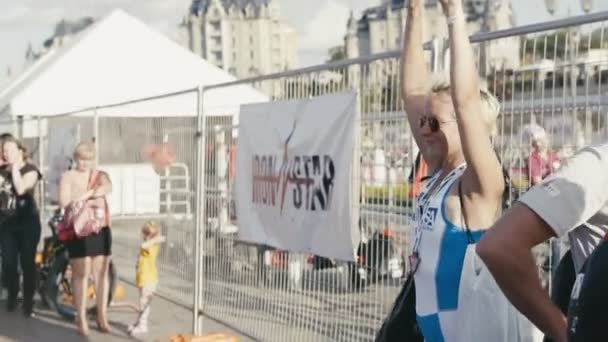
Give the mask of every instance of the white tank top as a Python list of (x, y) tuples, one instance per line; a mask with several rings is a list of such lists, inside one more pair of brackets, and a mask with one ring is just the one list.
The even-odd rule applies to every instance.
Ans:
[(462, 164), (450, 172), (433, 191), (432, 195), (428, 192), (438, 180), (440, 173), (436, 173), (427, 183), (421, 191), (416, 204), (413, 244), (412, 252), (418, 254), (419, 262), (415, 275), (416, 291), (416, 308), (419, 324), (427, 341), (442, 341), (447, 339), (452, 329), (458, 329), (454, 315), (457, 315), (460, 280), (466, 249), (469, 244), (477, 242), (483, 232), (473, 232), (468, 234), (466, 229), (449, 221), (446, 214), (445, 201), (453, 186), (466, 170), (466, 164)]
[(422, 190), (417, 201), (414, 226), (414, 244), (412, 250), (418, 254), (419, 264), (415, 274), (416, 304), (417, 320), (426, 342), (474, 342), (481, 341), (504, 342), (532, 342), (532, 324), (510, 304), (475, 251), (474, 246), (481, 238), (484, 231), (467, 232), (466, 228), (449, 221), (445, 209), (446, 198), (466, 169), (465, 163), (450, 172), (434, 190), (433, 195), (428, 192), (438, 180), (439, 174), (433, 176)]

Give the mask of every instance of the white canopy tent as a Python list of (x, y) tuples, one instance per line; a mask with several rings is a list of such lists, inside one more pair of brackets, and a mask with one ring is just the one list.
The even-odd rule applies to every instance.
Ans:
[[(92, 111), (87, 109), (175, 92), (202, 86), (234, 81), (235, 77), (209, 63), (121, 10), (115, 10), (104, 18), (76, 36), (59, 48), (48, 53), (0, 92), (0, 122), (6, 122), (17, 117), (52, 116), (69, 112), (78, 112), (77, 115), (91, 115)], [(149, 117), (194, 116), (197, 112), (197, 94), (195, 91), (175, 96), (96, 110), (99, 116), (141, 116)], [(268, 101), (268, 97), (247, 84), (214, 90), (204, 97), (203, 108), (207, 115), (234, 115), (237, 122), (240, 104)]]
[[(51, 125), (50, 118), (69, 113), (75, 116), (122, 117), (170, 117), (177, 118), (197, 116), (198, 100), (197, 87), (236, 81), (235, 77), (197, 56), (170, 39), (121, 10), (116, 10), (85, 30), (63, 42), (62, 46), (51, 50), (0, 91), (0, 132), (13, 132), (24, 138), (40, 138), (46, 135), (49, 144), (44, 163), (48, 168), (45, 172), (50, 198), (54, 198), (51, 186), (55, 186), (75, 143), (79, 140), (79, 127), (73, 127), (74, 123), (69, 123), (64, 127), (60, 125)], [(233, 124), (237, 124), (240, 104), (266, 102), (269, 98), (249, 85), (238, 85), (207, 92), (203, 99), (203, 109), (208, 116), (233, 116)], [(143, 202), (133, 193), (132, 185), (141, 180), (141, 169), (136, 175), (133, 171), (142, 165), (129, 164), (114, 167), (113, 182), (116, 186), (112, 201), (120, 205), (112, 211), (135, 213), (145, 210), (134, 204)], [(111, 105), (141, 99), (176, 93), (181, 94), (115, 106)], [(150, 189), (155, 189), (157, 198), (159, 189), (153, 181), (158, 177), (155, 173), (144, 186)], [(77, 129), (75, 134), (65, 134), (58, 128)], [(154, 202), (152, 211), (159, 211), (159, 203)], [(54, 128), (53, 132), (47, 132), (47, 125)], [(17, 122), (17, 118), (23, 118), (21, 126)], [(29, 119), (42, 116), (43, 120)]]

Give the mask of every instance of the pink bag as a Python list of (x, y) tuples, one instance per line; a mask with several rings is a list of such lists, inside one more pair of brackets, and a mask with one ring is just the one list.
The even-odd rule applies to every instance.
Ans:
[[(105, 196), (93, 198), (83, 201), (73, 203), (70, 209), (71, 219), (75, 235), (79, 238), (82, 238), (94, 234), (98, 234), (102, 228), (108, 226), (109, 220), (109, 212), (107, 202)], [(87, 191), (96, 187), (98, 183), (100, 172), (96, 171), (93, 171), (87, 187)]]

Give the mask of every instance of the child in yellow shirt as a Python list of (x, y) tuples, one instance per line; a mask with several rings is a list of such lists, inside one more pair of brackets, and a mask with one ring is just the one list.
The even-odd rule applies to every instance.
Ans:
[(139, 305), (140, 313), (137, 322), (129, 327), (128, 330), (131, 335), (144, 334), (148, 331), (147, 323), (150, 310), (150, 304), (156, 290), (159, 279), (156, 263), (157, 255), (158, 257), (160, 243), (164, 242), (165, 238), (159, 235), (158, 224), (154, 221), (147, 221), (142, 228), (142, 235), (143, 241), (141, 245), (137, 264), (136, 277), (136, 285), (139, 289)]

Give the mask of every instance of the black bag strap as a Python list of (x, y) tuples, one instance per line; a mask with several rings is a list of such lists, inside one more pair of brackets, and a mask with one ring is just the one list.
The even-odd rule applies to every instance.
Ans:
[(415, 159), (414, 164), (412, 168), (408, 177), (409, 184), (410, 183), (414, 183), (415, 177), (415, 175), (419, 172), (419, 168), (421, 163), (421, 158), (422, 156), (420, 152), (419, 151)]
[(465, 208), (464, 204), (464, 200), (462, 192), (462, 179), (461, 177), (458, 181), (458, 193), (460, 204), (462, 219), (464, 227), (466, 230), (468, 241), (470, 244), (474, 244), (475, 242), (474, 238), (473, 238), (471, 230), (470, 230), (468, 222)]

